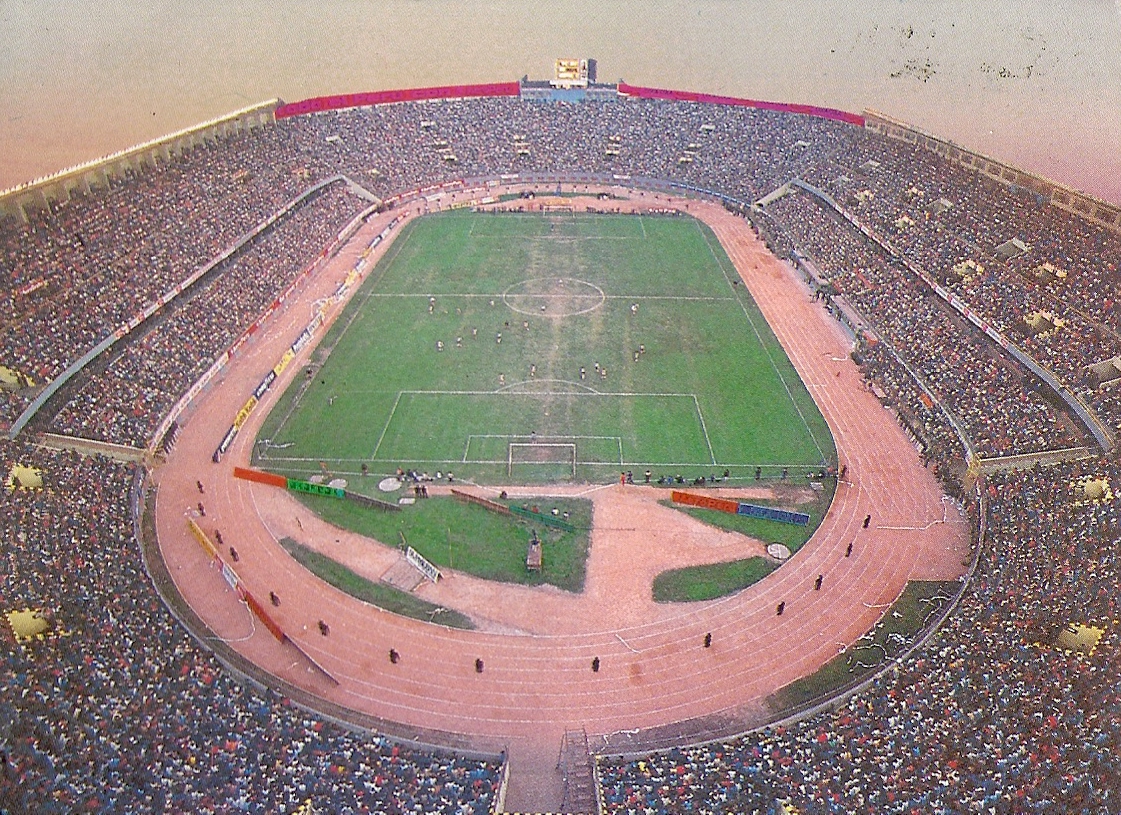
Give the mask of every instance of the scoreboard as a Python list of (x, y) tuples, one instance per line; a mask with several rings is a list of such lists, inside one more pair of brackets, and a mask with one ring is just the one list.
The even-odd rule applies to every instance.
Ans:
[(549, 83), (554, 87), (566, 89), (577, 88), (587, 88), (590, 82), (595, 82), (595, 60), (587, 59), (556, 59), (554, 66), (554, 77)]

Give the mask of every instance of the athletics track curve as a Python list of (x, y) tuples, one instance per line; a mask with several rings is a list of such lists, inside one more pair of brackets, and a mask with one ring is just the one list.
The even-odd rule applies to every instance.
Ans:
[[(311, 318), (311, 304), (330, 295), (353, 266), (358, 254), (397, 212), (374, 218), (266, 324), (185, 412), (177, 447), (154, 473), (159, 547), (180, 593), (217, 636), (266, 671), (332, 703), (399, 724), (393, 735), (445, 733), (448, 742), (485, 751), (509, 750), (513, 767), (553, 768), (564, 730), (586, 728), (593, 751), (623, 734), (642, 750), (642, 732), (676, 733), (681, 741), (698, 740), (717, 727), (731, 733), (759, 723), (767, 695), (819, 667), (871, 628), (909, 579), (953, 579), (963, 573), (968, 553), (968, 529), (894, 419), (864, 387), (842, 330), (752, 232), (750, 224), (715, 204), (634, 193), (629, 209), (679, 207), (711, 226), (828, 422), (847, 473), (820, 528), (796, 556), (763, 581), (733, 596), (702, 604), (653, 604), (649, 584), (662, 569), (760, 554), (761, 543), (710, 529), (656, 503), (664, 493), (648, 487), (610, 485), (587, 492), (596, 507), (584, 593), (576, 597), (554, 589), (498, 585), (459, 574), (417, 589), (419, 597), (472, 615), (481, 631), (453, 630), (382, 612), (321, 583), (290, 558), (276, 540), (290, 534), (375, 581), (398, 559), (397, 552), (328, 526), (281, 490), (232, 478), (234, 465), (247, 465), (259, 424), (313, 349), (306, 347), (264, 398), (219, 465), (210, 456), (255, 385)], [(237, 574), (259, 599), (276, 590), (282, 605), (271, 610), (284, 631), (337, 680), (335, 686), (292, 647), (279, 644), (251, 615), (188, 532), (187, 517), (238, 548)], [(330, 621), (329, 637), (318, 633), (319, 619)], [(396, 666), (386, 658), (391, 647), (402, 655)], [(826, 575), (821, 591), (812, 590), (816, 575)], [(774, 613), (779, 601), (787, 603), (782, 618)], [(710, 631), (712, 648), (700, 645)], [(421, 211), (412, 203), (407, 219)]]

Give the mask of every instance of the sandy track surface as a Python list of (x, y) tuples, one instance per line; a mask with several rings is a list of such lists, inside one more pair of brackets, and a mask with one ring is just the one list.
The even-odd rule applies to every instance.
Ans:
[[(968, 552), (968, 529), (889, 412), (864, 388), (842, 330), (811, 298), (790, 270), (767, 252), (746, 222), (709, 203), (675, 202), (713, 228), (830, 425), (847, 477), (818, 531), (794, 558), (761, 582), (733, 596), (701, 604), (654, 604), (650, 595), (653, 576), (668, 568), (762, 554), (762, 543), (711, 529), (657, 503), (666, 491), (642, 486), (580, 488), (594, 503), (594, 524), (584, 593), (496, 584), (457, 573), (417, 589), (419, 597), (472, 616), (480, 630), (460, 631), (400, 617), (362, 603), (315, 579), (284, 552), (276, 539), (290, 535), (375, 580), (399, 561), (398, 551), (325, 524), (283, 491), (232, 478), (233, 465), (247, 465), (258, 426), (312, 350), (306, 348), (268, 393), (219, 465), (210, 456), (253, 388), (311, 317), (311, 303), (331, 294), (390, 215), (374, 220), (292, 298), (189, 409), (175, 450), (157, 472), (156, 520), (161, 550), (179, 590), (215, 633), (262, 668), (332, 702), (400, 724), (399, 736), (413, 728), (445, 732), (482, 749), (507, 748), (514, 768), (510, 803), (524, 808), (556, 806), (556, 779), (551, 775), (563, 731), (583, 727), (595, 749), (629, 731), (640, 746), (642, 730), (680, 727), (682, 740), (702, 735), (714, 720), (729, 728), (758, 721), (764, 698), (796, 678), (811, 673), (872, 627), (909, 579), (951, 579), (961, 575)], [(274, 615), (287, 634), (340, 682), (331, 684), (291, 647), (279, 644), (254, 620), (187, 531), (187, 516), (238, 549), (237, 574), (257, 597), (281, 596)], [(648, 194), (634, 197), (627, 209), (668, 206), (671, 200)], [(744, 488), (721, 493), (759, 498), (760, 492)], [(391, 647), (402, 655), (396, 666), (386, 658)], [(319, 634), (317, 620), (329, 622), (330, 636)], [(812, 589), (817, 574), (825, 575), (821, 591)], [(712, 648), (702, 648), (704, 633), (712, 633)]]

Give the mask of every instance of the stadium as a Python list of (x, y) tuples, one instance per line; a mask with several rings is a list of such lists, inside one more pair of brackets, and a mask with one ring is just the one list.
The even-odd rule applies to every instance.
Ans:
[[(6, 306), (3, 378), (4, 554), (0, 812), (192, 811), (211, 812), (1115, 812), (1121, 809), (1118, 570), (1121, 319), (1118, 314), (1121, 209), (884, 116), (593, 81), (566, 64), (562, 81), (433, 87), (262, 104), (0, 194)], [(415, 559), (328, 522), (324, 503), (346, 494), (368, 514), (396, 507), (403, 483), (441, 499), (459, 490), (484, 514), (578, 499), (593, 503), (585, 591), (615, 603), (588, 608), (555, 587), (498, 584)], [(714, 508), (754, 501), (787, 511), (818, 491), (830, 495), (810, 540), (770, 574), (709, 601), (653, 603), (648, 587), (663, 569), (748, 557), (757, 545), (664, 504), (675, 494)], [(363, 575), (422, 574), (407, 592), (432, 603), (428, 621), (385, 611), (324, 583), (294, 552), (307, 547)], [(711, 257), (707, 277), (661, 247), (620, 279), (634, 247), (682, 226)], [(466, 270), (473, 242), (398, 279), (408, 250), (454, 243), (457, 230), (507, 247)], [(909, 584), (938, 581), (908, 629), (887, 631)], [(515, 244), (534, 247), (542, 269), (497, 269)], [(386, 388), (355, 395), (337, 383), (360, 368)], [(431, 428), (455, 430), (435, 453), (414, 442)], [(355, 339), (366, 313), (346, 309), (365, 298), (383, 320)], [(662, 349), (693, 337), (701, 350), (683, 362)], [(474, 616), (475, 629), (453, 627), (433, 611)], [(744, 385), (733, 367), (763, 349)], [(557, 362), (535, 337), (553, 326)], [(742, 449), (735, 428), (763, 415)], [(763, 442), (799, 422), (772, 454)], [(581, 325), (603, 318), (602, 346)], [(661, 450), (653, 426), (682, 442)], [(466, 362), (477, 322), (480, 362)], [(726, 347), (731, 361), (696, 372)], [(579, 418), (544, 423), (546, 409)]]

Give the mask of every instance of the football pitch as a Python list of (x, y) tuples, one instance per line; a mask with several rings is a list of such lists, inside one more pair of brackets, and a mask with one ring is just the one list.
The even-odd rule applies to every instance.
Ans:
[(255, 461), (276, 472), (305, 477), (328, 469), (333, 475), (392, 474), (399, 468), (489, 483), (617, 480), (622, 470), (664, 476), (754, 478), (759, 467), (764, 477), (777, 477), (785, 467), (794, 476), (835, 462), (835, 447), (825, 422), (710, 229), (690, 217), (456, 212), (418, 218), (403, 229), (273, 409), (255, 443)]

